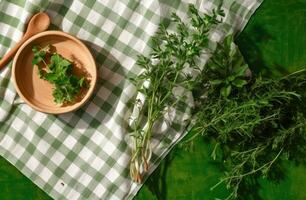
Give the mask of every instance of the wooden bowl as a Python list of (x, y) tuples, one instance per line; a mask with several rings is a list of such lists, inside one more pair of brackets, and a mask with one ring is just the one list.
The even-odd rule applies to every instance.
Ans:
[[(26, 103), (34, 109), (41, 112), (53, 114), (59, 114), (73, 111), (81, 107), (89, 99), (93, 92), (97, 81), (97, 71), (95, 62), (90, 52), (82, 42), (76, 38), (66, 33), (59, 31), (46, 31), (36, 35), (27, 40), (20, 48), (16, 54), (13, 61), (12, 74), (13, 80), (18, 94)], [(73, 72), (77, 75), (85, 75), (89, 83), (89, 87), (74, 103), (61, 105), (55, 103), (52, 94), (53, 86), (45, 80), (39, 78), (37, 66), (33, 67), (32, 64), (32, 60), (34, 55), (31, 48), (35, 45), (39, 45), (43, 47), (50, 44), (54, 52), (73, 62)]]

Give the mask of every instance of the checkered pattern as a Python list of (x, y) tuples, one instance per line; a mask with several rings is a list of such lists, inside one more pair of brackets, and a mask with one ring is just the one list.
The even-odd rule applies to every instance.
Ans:
[[(156, 31), (160, 22), (168, 18), (173, 10), (181, 17), (185, 18), (188, 3), (195, 3), (197, 8), (204, 12), (208, 12), (222, 2), (218, 0), (159, 0), (98, 0), (19, 0), (17, 1), (0, 1), (0, 55), (2, 55), (21, 38), (25, 24), (31, 15), (39, 11), (46, 11), (52, 18), (52, 29), (60, 29), (82, 39), (94, 55), (99, 71), (99, 79), (97, 89), (90, 101), (78, 111), (72, 113), (55, 116), (45, 114), (35, 111), (21, 101), (17, 95), (10, 79), (11, 69), (10, 65), (0, 72), (0, 154), (54, 199), (132, 199), (141, 186), (132, 182), (129, 176), (129, 167), (130, 153), (128, 123), (132, 108), (128, 107), (127, 102), (135, 97), (136, 90), (126, 77), (139, 74), (139, 69), (135, 64), (137, 54), (148, 54), (150, 50), (148, 41)], [(222, 6), (226, 14), (225, 20), (211, 35), (211, 44), (222, 40), (225, 34), (242, 30), (252, 14), (259, 5), (262, 0), (225, 0)], [(154, 134), (152, 142), (153, 150), (152, 162), (150, 170), (146, 177), (154, 170), (161, 160), (168, 152), (184, 135), (184, 123), (176, 123), (171, 128), (161, 129), (161, 132)], [(181, 120), (186, 117), (180, 113)], [(185, 113), (189, 110), (187, 106)]]

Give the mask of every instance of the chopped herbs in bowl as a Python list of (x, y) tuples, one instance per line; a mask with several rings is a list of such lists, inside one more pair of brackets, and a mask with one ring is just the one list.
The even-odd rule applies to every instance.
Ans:
[(85, 76), (79, 77), (73, 74), (73, 63), (67, 59), (63, 57), (57, 53), (51, 53), (50, 49), (50, 45), (43, 47), (37, 46), (33, 46), (32, 50), (34, 54), (34, 57), (32, 61), (33, 66), (38, 66), (38, 76), (42, 79), (46, 80), (54, 86), (52, 94), (54, 98), (54, 102), (58, 104), (69, 103), (73, 103), (77, 97), (80, 93), (82, 89), (87, 88), (89, 83), (86, 81)]

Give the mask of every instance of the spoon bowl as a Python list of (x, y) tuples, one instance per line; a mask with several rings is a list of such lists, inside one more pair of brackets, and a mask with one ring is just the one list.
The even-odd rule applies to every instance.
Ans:
[(28, 25), (27, 32), (26, 30), (25, 36), (29, 35), (30, 37), (33, 36), (33, 35), (44, 31), (47, 30), (50, 24), (50, 20), (49, 16), (45, 13), (41, 12), (33, 16), (30, 21)]
[(0, 70), (10, 61), (17, 51), (22, 44), (28, 39), (32, 36), (36, 34), (44, 31), (47, 30), (50, 24), (50, 20), (49, 16), (45, 13), (41, 13), (38, 13), (31, 18), (28, 24), (28, 26), (26, 32), (20, 41), (6, 54), (3, 57), (0, 61)]

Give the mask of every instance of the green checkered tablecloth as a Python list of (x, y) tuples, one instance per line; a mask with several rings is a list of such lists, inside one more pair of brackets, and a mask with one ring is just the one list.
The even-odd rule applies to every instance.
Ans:
[[(129, 170), (130, 150), (128, 124), (132, 108), (127, 106), (128, 101), (135, 97), (136, 91), (132, 84), (127, 80), (128, 75), (138, 75), (140, 69), (135, 65), (136, 55), (141, 54), (146, 54), (150, 53), (149, 40), (156, 31), (159, 24), (170, 16), (171, 12), (175, 11), (181, 17), (186, 17), (187, 3), (194, 3), (202, 12), (210, 12), (212, 8), (220, 4), (219, 0), (117, 0), (18, 0), (14, 1), (0, 0), (0, 57), (21, 38), (25, 24), (31, 15), (39, 11), (46, 11), (52, 19), (52, 29), (60, 29), (82, 39), (89, 48), (95, 57), (99, 72), (99, 78), (97, 90), (89, 102), (77, 112), (55, 116), (37, 112), (32, 109), (21, 101), (16, 93), (10, 78), (11, 70), (9, 66), (0, 72), (0, 154), (15, 166), (25, 175), (52, 197), (56, 199), (132, 199), (141, 186), (132, 182), (129, 176)], [(211, 33), (211, 42), (215, 43), (221, 40), (227, 33), (241, 31), (262, 0), (225, 0), (222, 6), (226, 14), (224, 22)], [(169, 127), (154, 135), (152, 141), (153, 154), (151, 167), (146, 177), (153, 171), (160, 161), (168, 152), (184, 135), (185, 123), (177, 123), (177, 127)]]

